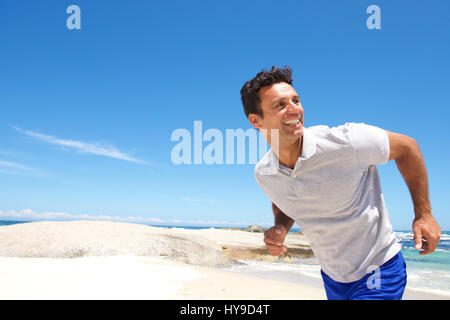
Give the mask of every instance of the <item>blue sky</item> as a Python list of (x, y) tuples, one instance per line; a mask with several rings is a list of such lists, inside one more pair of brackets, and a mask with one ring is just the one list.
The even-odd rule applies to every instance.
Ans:
[[(19, 218), (110, 218), (164, 224), (204, 224), (227, 225), (273, 222), (270, 203), (253, 178), (253, 164), (235, 165), (174, 165), (171, 160), (171, 150), (177, 143), (169, 139), (176, 128), (184, 128), (193, 133), (194, 121), (202, 121), (203, 129), (249, 129), (250, 125), (243, 112), (239, 92), (243, 83), (264, 68), (292, 65), (294, 85), (302, 100), (306, 127), (321, 124), (333, 126), (349, 122), (363, 122), (411, 136), (419, 142), (428, 169), (433, 213), (443, 229), (450, 230), (448, 195), (450, 175), (447, 164), (450, 157), (448, 134), (450, 83), (450, 3), (444, 0), (416, 1), (322, 1), (108, 1), (0, 1), (0, 219)], [(379, 167), (385, 199), (394, 229), (410, 229), (413, 217), (413, 208), (407, 188), (393, 163)], [(67, 7), (76, 3), (81, 9), (81, 30), (70, 30), (66, 27)], [(381, 30), (369, 30), (366, 25), (368, 5), (377, 4), (381, 10)]]

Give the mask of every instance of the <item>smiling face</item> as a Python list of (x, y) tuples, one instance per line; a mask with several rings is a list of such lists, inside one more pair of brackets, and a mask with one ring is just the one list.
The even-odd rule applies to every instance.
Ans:
[(280, 82), (270, 86), (264, 87), (259, 90), (260, 104), (263, 116), (252, 114), (249, 115), (249, 120), (256, 129), (265, 129), (268, 131), (262, 131), (266, 136), (268, 143), (271, 144), (271, 136), (270, 138), (271, 129), (278, 129), (279, 139), (280, 143), (294, 143), (302, 137), (303, 133), (303, 109), (298, 95), (292, 86), (284, 82)]

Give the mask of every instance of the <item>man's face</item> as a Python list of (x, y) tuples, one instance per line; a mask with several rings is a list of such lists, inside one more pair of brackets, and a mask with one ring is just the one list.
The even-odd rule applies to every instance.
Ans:
[(303, 134), (303, 109), (298, 95), (293, 87), (287, 83), (281, 82), (260, 89), (259, 94), (261, 102), (261, 107), (264, 117), (254, 114), (249, 115), (249, 120), (255, 128), (267, 130), (267, 139), (270, 145), (270, 137), (271, 129), (279, 129), (279, 142), (294, 142), (300, 138)]

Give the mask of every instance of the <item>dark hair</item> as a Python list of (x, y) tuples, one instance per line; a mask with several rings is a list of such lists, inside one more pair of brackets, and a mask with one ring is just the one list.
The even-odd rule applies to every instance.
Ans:
[(273, 66), (270, 71), (264, 70), (260, 72), (252, 79), (246, 82), (241, 89), (241, 99), (244, 109), (244, 111), (247, 117), (252, 113), (260, 115), (262, 118), (263, 114), (262, 109), (260, 103), (261, 103), (259, 94), (259, 90), (264, 87), (272, 85), (276, 83), (285, 82), (291, 85), (293, 80), (292, 77), (292, 70), (290, 66), (286, 66), (285, 68), (280, 68)]

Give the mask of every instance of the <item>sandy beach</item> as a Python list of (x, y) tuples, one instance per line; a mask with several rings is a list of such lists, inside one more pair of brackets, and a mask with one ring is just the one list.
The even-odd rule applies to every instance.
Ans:
[[(202, 299), (238, 300), (245, 299), (282, 300), (314, 300), (327, 299), (320, 280), (300, 277), (293, 282), (271, 277), (226, 270), (242, 261), (257, 259), (264, 261), (274, 261), (278, 259), (268, 255), (263, 246), (263, 233), (252, 233), (238, 230), (159, 228), (127, 223), (90, 221), (74, 221), (70, 222), (36, 222), (0, 227), (0, 299)], [(312, 253), (306, 240), (300, 235), (289, 235), (286, 244), (290, 253), (282, 258), (287, 263), (294, 257), (310, 257)], [(404, 299), (438, 299), (442, 297), (407, 291)]]

